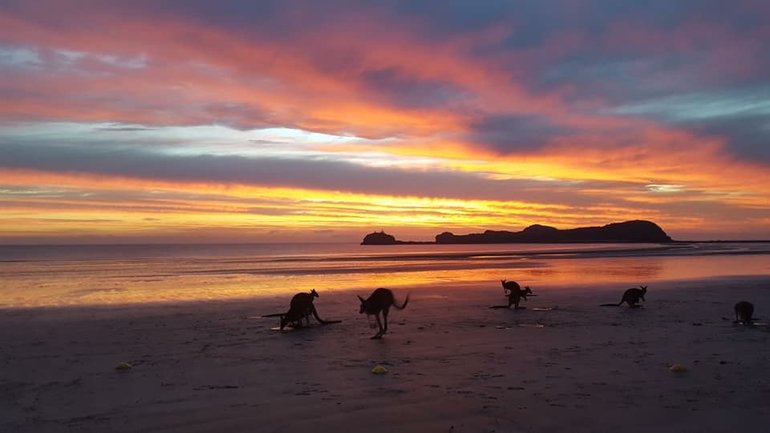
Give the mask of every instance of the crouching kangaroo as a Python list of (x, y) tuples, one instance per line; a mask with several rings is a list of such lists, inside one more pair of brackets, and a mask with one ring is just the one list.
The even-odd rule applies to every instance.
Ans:
[(532, 290), (528, 287), (526, 287), (522, 290), (519, 284), (514, 281), (501, 280), (504, 291), (508, 297), (508, 305), (497, 305), (489, 307), (491, 308), (510, 308), (512, 304), (516, 310), (525, 307), (519, 307), (520, 299), (527, 300), (527, 295), (532, 294)]
[[(407, 305), (410, 297), (408, 293), (402, 305), (398, 305), (395, 301), (394, 295), (391, 290), (384, 288), (377, 288), (366, 300), (359, 296), (360, 303), (360, 314), (374, 315), (378, 326), (378, 332), (370, 339), (379, 339), (387, 332), (388, 326), (388, 315), (390, 307), (393, 306), (399, 309), (404, 309)], [(384, 324), (384, 328), (380, 318), (380, 313), (382, 313)]]
[(644, 295), (646, 294), (647, 290), (647, 286), (640, 286), (640, 288), (633, 288), (627, 289), (624, 293), (620, 302), (616, 304), (612, 303), (602, 304), (599, 306), (620, 306), (625, 302), (632, 308), (637, 308), (641, 306), (636, 304), (640, 301), (645, 301)]
[(742, 323), (747, 325), (751, 325), (753, 320), (752, 318), (754, 310), (754, 307), (752, 303), (746, 301), (742, 301), (735, 304), (734, 308), (735, 314), (736, 319), (734, 323)]
[(321, 324), (337, 323), (340, 321), (329, 321), (321, 319), (318, 314), (313, 302), (315, 298), (319, 296), (315, 289), (308, 293), (303, 292), (295, 294), (291, 300), (289, 310), (285, 313), (270, 314), (262, 317), (280, 317), (280, 329), (282, 330), (288, 325), (294, 328), (298, 328), (303, 326), (302, 322), (304, 318), (306, 326), (310, 324), (310, 317), (311, 313)]

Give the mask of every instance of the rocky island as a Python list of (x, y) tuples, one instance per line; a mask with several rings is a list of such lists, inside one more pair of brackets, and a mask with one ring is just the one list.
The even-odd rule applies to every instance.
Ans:
[(374, 232), (366, 235), (360, 245), (392, 245), (400, 243), (400, 241), (397, 241), (395, 237), (382, 231), (378, 232)]
[[(480, 244), (503, 243), (664, 243), (674, 241), (658, 225), (650, 221), (640, 220), (633, 220), (624, 222), (608, 224), (600, 227), (587, 227), (561, 230), (553, 227), (536, 224), (517, 232), (487, 230), (482, 233), (475, 233), (464, 235), (456, 235), (450, 232), (441, 233), (435, 237), (435, 244)], [(386, 245), (420, 243), (431, 243), (429, 242), (414, 242), (398, 240), (393, 236), (382, 231), (369, 234), (363, 240), (362, 245)]]
[(388, 234), (383, 231), (378, 232), (374, 232), (366, 235), (360, 245), (387, 245), (410, 244), (433, 244), (437, 242), (411, 241), (404, 241), (398, 240), (392, 235)]

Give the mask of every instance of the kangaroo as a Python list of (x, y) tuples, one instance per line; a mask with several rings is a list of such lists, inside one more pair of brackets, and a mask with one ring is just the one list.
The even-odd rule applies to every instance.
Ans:
[(339, 321), (327, 321), (320, 318), (313, 303), (314, 299), (319, 296), (315, 289), (308, 293), (303, 292), (295, 294), (290, 301), (290, 309), (285, 313), (271, 314), (262, 317), (280, 317), (280, 329), (283, 330), (287, 325), (296, 328), (303, 327), (303, 318), (306, 325), (310, 325), (310, 317), (311, 313), (321, 324), (336, 323)]
[(281, 318), (281, 324), (280, 329), (284, 329), (285, 326), (289, 324), (293, 327), (301, 327), (303, 318), (305, 320), (305, 324), (309, 326), (310, 320), (310, 314), (314, 314), (318, 316), (313, 303), (315, 297), (320, 297), (314, 288), (308, 293), (298, 293), (293, 296), (290, 302), (290, 308)]
[(625, 291), (620, 302), (616, 304), (612, 303), (604, 304), (599, 305), (602, 306), (620, 306), (625, 302), (632, 308), (638, 308), (642, 306), (636, 304), (640, 301), (645, 301), (644, 295), (646, 294), (647, 290), (647, 286), (640, 286), (640, 288), (630, 288)]
[(754, 307), (752, 303), (746, 301), (742, 301), (735, 304), (734, 308), (735, 314), (736, 319), (734, 323), (742, 323), (747, 325), (751, 325), (753, 320), (752, 318), (754, 310)]
[[(375, 316), (378, 327), (378, 332), (370, 339), (379, 339), (387, 332), (388, 326), (388, 315), (390, 307), (393, 306), (399, 309), (404, 309), (407, 305), (410, 297), (408, 293), (402, 305), (396, 304), (392, 290), (384, 288), (377, 288), (366, 300), (359, 296), (358, 297), (361, 303), (359, 314), (364, 313)], [(384, 328), (380, 318), (380, 312), (382, 312), (384, 323)]]
[(500, 280), (504, 290), (508, 297), (508, 305), (497, 305), (489, 307), (491, 308), (510, 308), (513, 304), (515, 309), (525, 308), (523, 307), (518, 307), (521, 299), (527, 300), (527, 295), (532, 294), (532, 290), (527, 286), (522, 290), (519, 284), (513, 281)]

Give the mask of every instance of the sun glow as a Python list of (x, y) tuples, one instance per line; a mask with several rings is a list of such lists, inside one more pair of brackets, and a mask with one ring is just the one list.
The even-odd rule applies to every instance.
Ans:
[[(373, 227), (407, 228), (409, 232), (431, 237), (437, 230), (449, 228), (521, 227), (532, 221), (563, 223), (569, 220), (563, 205), (509, 200), (465, 200), (387, 195), (370, 195), (318, 190), (283, 188), (267, 188), (239, 185), (187, 184), (55, 175), (28, 172), (4, 179), (6, 186), (0, 192), (4, 207), (0, 236), (5, 239), (22, 239), (29, 236), (48, 236), (59, 237), (109, 234), (140, 238), (171, 233), (181, 236), (200, 232), (210, 236), (218, 230), (226, 232), (238, 229), (240, 240), (261, 240), (260, 234), (270, 231), (303, 230), (328, 230), (334, 227), (346, 227), (340, 234), (365, 233)], [(27, 186), (34, 178), (35, 188)]]

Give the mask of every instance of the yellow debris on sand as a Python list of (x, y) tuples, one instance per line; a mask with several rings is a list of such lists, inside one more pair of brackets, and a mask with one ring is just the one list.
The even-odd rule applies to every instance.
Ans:
[(374, 374), (383, 375), (381, 374), (386, 374), (388, 371), (385, 367), (381, 365), (377, 365), (370, 371)]
[(132, 368), (133, 367), (130, 363), (126, 362), (121, 362), (117, 364), (115, 368), (117, 370), (128, 370)]
[(678, 363), (673, 363), (669, 368), (670, 371), (674, 373), (684, 373), (688, 371), (687, 367), (683, 365)]

